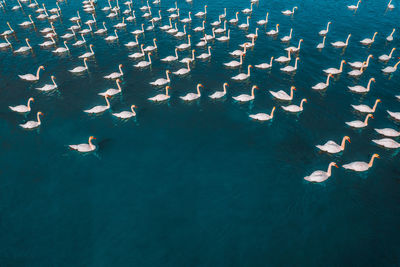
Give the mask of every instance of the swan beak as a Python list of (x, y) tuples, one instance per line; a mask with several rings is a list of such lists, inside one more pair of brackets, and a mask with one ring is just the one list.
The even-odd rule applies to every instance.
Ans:
[(339, 168), (337, 164), (332, 165), (335, 166), (337, 168)]
[(381, 157), (377, 154), (376, 157), (379, 158)]

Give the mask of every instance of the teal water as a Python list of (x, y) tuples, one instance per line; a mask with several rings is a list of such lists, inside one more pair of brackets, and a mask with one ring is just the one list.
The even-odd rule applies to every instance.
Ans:
[[(147, 98), (163, 92), (164, 88), (154, 88), (148, 83), (165, 75), (165, 69), (176, 70), (183, 67), (181, 63), (163, 64), (159, 59), (173, 54), (174, 47), (187, 39), (177, 40), (159, 29), (147, 33), (138, 40), (148, 46), (156, 36), (160, 47), (154, 55), (152, 68), (137, 70), (127, 55), (139, 49), (127, 50), (123, 44), (134, 39), (131, 32), (145, 22), (139, 9), (145, 2), (134, 3), (137, 19), (119, 32), (119, 43), (106, 43), (101, 36), (86, 34), (87, 43), (94, 44), (95, 59), (88, 61), (89, 72), (79, 76), (70, 74), (67, 70), (83, 64), (79, 58), (89, 47), (71, 48), (71, 53), (61, 57), (37, 46), (44, 40), (38, 31), (17, 27), (34, 11), (26, 7), (21, 11), (10, 11), (17, 1), (7, 1), (7, 7), (0, 10), (0, 32), (7, 29), (8, 20), (17, 32), (10, 40), (18, 49), (28, 36), (34, 48), (34, 54), (14, 55), (10, 49), (0, 51), (0, 149), (0, 262), (2, 266), (319, 266), (394, 266), (399, 264), (400, 180), (398, 151), (381, 149), (370, 141), (379, 137), (373, 129), (388, 127), (399, 129), (399, 123), (389, 118), (385, 110), (400, 111), (399, 103), (394, 96), (400, 94), (400, 74), (383, 75), (380, 70), (387, 65), (393, 66), (399, 57), (398, 50), (387, 64), (378, 61), (377, 57), (400, 45), (397, 31), (391, 44), (384, 39), (400, 22), (398, 1), (393, 11), (386, 10), (386, 1), (364, 1), (355, 14), (345, 7), (355, 1), (260, 1), (252, 13), (248, 32), (231, 25), (231, 39), (229, 43), (212, 42), (212, 58), (208, 61), (196, 61), (190, 74), (184, 78), (172, 77), (170, 102), (161, 104), (150, 103)], [(126, 110), (133, 104), (138, 106), (136, 119), (121, 123), (108, 112), (98, 116), (89, 116), (82, 111), (105, 102), (96, 94), (116, 85), (112, 82), (102, 77), (115, 71), (120, 63), (124, 64), (123, 95), (110, 100), (112, 112)], [(240, 84), (229, 79), (241, 71), (245, 72), (248, 64), (257, 64), (285, 54), (283, 49), (289, 45), (297, 46), (299, 38), (305, 39), (300, 54), (299, 68), (293, 76), (282, 73), (276, 63), (270, 71), (254, 70), (249, 80)], [(267, 31), (279, 23), (281, 32), (277, 39), (265, 36), (265, 27), (261, 27), (255, 48), (247, 53), (242, 70), (225, 69), (221, 64), (232, 60), (228, 53), (247, 40), (244, 35), (255, 31), (257, 21), (269, 11)], [(375, 56), (365, 73), (358, 79), (348, 77), (349, 66), (345, 66), (345, 73), (334, 79), (326, 92), (321, 93), (311, 90), (311, 86), (326, 79), (322, 69), (339, 66), (340, 60), (363, 61), (370, 53)], [(382, 156), (367, 173), (358, 174), (335, 168), (330, 179), (320, 184), (309, 184), (302, 178), (316, 170), (325, 170), (330, 161), (336, 161), (340, 165), (359, 160), (367, 161), (374, 152)], [(194, 1), (193, 5), (179, 0), (182, 19), (190, 9), (194, 14), (208, 4), (207, 22), (215, 21), (226, 6), (228, 19), (233, 18), (234, 12), (250, 6), (249, 1)], [(286, 114), (267, 91), (288, 90), (293, 84), (298, 88), (293, 104), (298, 104), (303, 97), (309, 99), (300, 115)], [(382, 101), (368, 127), (358, 132), (346, 126), (344, 122), (364, 118), (352, 110), (350, 104), (366, 104), (372, 106), (377, 97)], [(80, 8), (83, 21), (90, 19), (90, 15), (83, 12), (80, 1), (61, 2), (62, 19), (55, 22), (57, 33), (62, 36), (72, 24), (69, 20)], [(314, 146), (329, 140), (337, 141), (348, 134), (352, 141), (341, 155), (335, 156), (319, 153)], [(68, 145), (86, 142), (89, 135), (96, 136), (97, 152), (85, 156), (69, 150)], [(238, 104), (230, 97), (248, 92), (254, 83), (260, 87), (252, 104)], [(250, 121), (248, 114), (270, 111), (273, 106), (279, 107), (273, 121), (265, 123)], [(348, 91), (347, 85), (366, 84), (371, 76), (377, 79), (368, 95), (357, 95)], [(24, 131), (17, 125), (34, 118), (37, 111), (45, 113), (39, 130)], [(31, 113), (25, 117), (10, 111), (7, 106), (24, 104), (29, 97), (35, 97)], [(196, 83), (204, 84), (203, 96), (192, 104), (185, 103), (178, 97), (195, 90)], [(34, 73), (40, 64), (46, 67), (38, 83), (27, 83), (18, 78), (17, 74)], [(51, 74), (56, 76), (59, 89), (51, 94), (41, 93), (33, 88), (49, 83)], [(101, 9), (107, 1), (99, 1), (96, 14), (99, 28), (105, 20), (109, 29), (121, 19), (107, 19)], [(314, 47), (323, 39), (316, 33), (326, 27), (328, 20), (332, 22), (325, 50), (319, 51)], [(221, 89), (224, 82), (229, 82), (228, 97), (212, 102), (206, 95)], [(153, 14), (162, 9), (162, 26), (167, 23), (167, 9), (174, 5), (173, 1), (162, 0), (162, 5), (153, 7)], [(327, 43), (346, 39), (348, 33), (352, 33), (349, 47), (344, 51), (333, 48)], [(360, 46), (359, 40), (371, 37), (376, 30), (380, 33), (371, 47)], [(288, 34), (291, 27), (294, 31), (291, 42), (283, 45), (278, 38)], [(284, 17), (279, 11), (299, 6), (294, 16)], [(38, 30), (48, 26), (48, 21), (36, 21)], [(190, 28), (200, 26), (202, 20), (194, 17)], [(202, 34), (192, 33), (192, 43), (197, 43)], [(180, 58), (188, 57), (191, 52), (179, 52)], [(50, 9), (54, 7), (54, 1), (44, 1)], [(240, 21), (245, 21), (245, 15), (239, 14)], [(211, 28), (208, 22), (206, 32), (210, 34)], [(196, 49), (198, 56), (204, 49)]]

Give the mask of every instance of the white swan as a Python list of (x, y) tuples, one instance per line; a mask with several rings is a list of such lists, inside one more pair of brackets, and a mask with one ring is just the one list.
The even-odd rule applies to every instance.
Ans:
[(117, 113), (112, 113), (112, 115), (118, 118), (123, 119), (128, 119), (136, 116), (136, 113), (135, 108), (138, 108), (134, 105), (131, 105), (131, 111), (124, 111)]
[(241, 73), (231, 78), (234, 80), (239, 81), (240, 81), (248, 79), (250, 76), (250, 69), (254, 66), (250, 65), (248, 67), (248, 71), (247, 75), (246, 73)]
[(373, 129), (380, 134), (385, 136), (388, 137), (396, 137), (400, 136), (400, 131), (395, 130), (391, 128), (385, 128), (381, 129)]
[(153, 82), (150, 82), (151, 85), (156, 86), (160, 86), (170, 83), (170, 80), (169, 75), (170, 71), (168, 70), (167, 69), (166, 74), (167, 79), (161, 78), (160, 78)]
[(7, 26), (8, 24), (9, 30), (7, 30), (0, 34), (2, 36), (7, 36), (15, 33), (14, 32), (14, 31), (10, 25), (10, 23), (8, 22), (6, 22)]
[(246, 23), (240, 24), (238, 27), (243, 30), (247, 30), (249, 27), (249, 18), (251, 17), (247, 16)]
[(389, 42), (393, 41), (393, 34), (395, 33), (395, 29), (394, 27), (390, 35), (386, 37), (386, 40)]
[(157, 45), (156, 43), (157, 39), (155, 38), (153, 38), (153, 44), (155, 45), (150, 45), (144, 48), (144, 52), (151, 52), (157, 49)]
[(177, 46), (175, 47), (179, 50), (185, 50), (191, 47), (191, 36), (189, 33), (188, 38), (188, 43), (184, 43)]
[(194, 61), (195, 59), (195, 51), (193, 48), (192, 52), (192, 56), (191, 58), (189, 57), (183, 59), (178, 62), (182, 63), (186, 64), (188, 62), (190, 63)]
[(125, 44), (124, 45), (129, 48), (131, 48), (135, 47), (139, 45), (138, 39), (138, 35), (135, 35), (135, 41), (131, 41)]
[(235, 14), (235, 18), (229, 20), (229, 23), (234, 24), (236, 24), (238, 21), (238, 16), (239, 12), (236, 12)]
[(19, 113), (26, 113), (31, 111), (31, 105), (30, 107), (31, 102), (34, 102), (34, 98), (32, 97), (30, 97), (27, 102), (27, 105), (10, 106), (8, 107), (13, 111)]
[[(348, 62), (349, 65), (353, 68), (360, 69), (365, 66), (368, 66), (369, 64), (370, 57), (371, 58), (373, 58), (373, 55), (372, 54), (368, 56), (366, 61), (364, 62), (359, 61), (353, 62)], [(367, 64), (364, 64), (365, 63)]]
[(142, 61), (134, 65), (134, 67), (139, 68), (144, 68), (150, 66), (152, 64), (151, 57), (152, 53), (148, 53), (148, 60), (150, 61)]
[(324, 35), (322, 43), (319, 43), (316, 48), (319, 49), (323, 49), (325, 46), (326, 35), (325, 37)]
[(178, 60), (178, 50), (179, 49), (175, 48), (175, 56), (168, 56), (162, 59), (161, 60), (161, 61), (166, 62), (170, 62)]
[(365, 119), (364, 121), (357, 120), (349, 122), (346, 122), (347, 125), (354, 128), (363, 128), (367, 126), (368, 124), (368, 119), (370, 118), (374, 118), (372, 114), (368, 114)]
[(257, 24), (260, 25), (266, 25), (268, 23), (268, 19), (269, 13), (267, 12), (265, 20), (261, 20), (257, 21)]
[(23, 124), (19, 124), (21, 125), (19, 126), (25, 129), (33, 129), (39, 127), (41, 124), (40, 116), (44, 114), (43, 113), (39, 111), (38, 113), (37, 111), (37, 121), (29, 121)]
[(104, 112), (109, 109), (110, 109), (110, 104), (108, 98), (110, 97), (107, 95), (105, 95), (105, 100), (107, 104), (106, 106), (102, 105), (96, 106), (88, 110), (84, 110), (85, 113), (94, 114), (96, 114)]
[(188, 94), (184, 96), (180, 96), (181, 99), (185, 101), (192, 101), (197, 99), (201, 97), (200, 88), (201, 87), (205, 87), (201, 84), (198, 84), (197, 87), (197, 94), (195, 93), (188, 93)]
[(326, 83), (320, 82), (322, 83), (319, 83), (312, 87), (312, 89), (317, 90), (322, 90), (326, 89), (329, 85), (329, 81), (332, 76), (333, 78), (333, 75), (332, 74), (328, 74), (327, 78)]
[(89, 29), (84, 29), (78, 32), (81, 34), (88, 34), (92, 32), (91, 24), (88, 24)]
[(283, 56), (281, 56), (275, 59), (276, 62), (282, 63), (286, 63), (290, 61), (291, 61), (291, 52), (289, 49), (288, 54), (288, 56), (287, 57)]
[(54, 52), (52, 53), (61, 54), (69, 51), (69, 49), (67, 45), (67, 41), (64, 41), (64, 46), (66, 47), (59, 47), (51, 52)]
[(379, 99), (378, 98), (375, 102), (374, 106), (372, 108), (366, 105), (351, 105), (353, 108), (354, 109), (362, 113), (374, 113), (376, 110), (377, 104), (382, 101)]
[(371, 141), (383, 147), (391, 149), (395, 149), (400, 148), (400, 143), (397, 142), (392, 139), (388, 138), (381, 138), (383, 139), (373, 140)]
[(116, 28), (114, 31), (115, 35), (110, 35), (105, 38), (105, 41), (114, 41), (119, 39)]
[(155, 96), (148, 99), (149, 100), (155, 102), (160, 102), (170, 99), (169, 90), (170, 89), (172, 88), (170, 86), (166, 86), (165, 89), (165, 94), (159, 94)]
[(92, 140), (97, 138), (90, 136), (88, 142), (88, 144), (86, 144), (70, 145), (69, 146), (70, 149), (78, 151), (82, 153), (85, 153), (93, 151), (97, 148), (96, 147), (93, 143), (92, 145)]
[(272, 119), (273, 119), (275, 110), (276, 110), (276, 109), (275, 105), (272, 109), (271, 113), (269, 114), (264, 113), (250, 114), (249, 117), (255, 120), (262, 121), (268, 121)]
[(119, 23), (115, 25), (114, 24), (114, 28), (121, 29), (126, 27), (128, 25), (125, 23), (125, 19), (123, 16), (122, 20), (123, 21)]
[(293, 29), (291, 27), (289, 36), (285, 36), (282, 38), (281, 39), (282, 42), (289, 42), (291, 40), (292, 36)]
[(205, 30), (205, 20), (203, 20), (201, 28), (200, 26), (194, 28), (193, 31), (196, 32), (200, 32)]
[(223, 63), (223, 65), (227, 67), (234, 68), (241, 66), (243, 62), (243, 55), (240, 55), (240, 61), (238, 61), (234, 60), (227, 63)]
[(211, 57), (211, 46), (208, 46), (208, 53), (204, 53), (196, 57), (199, 59), (203, 60), (207, 59)]
[(325, 181), (330, 178), (330, 177), (332, 173), (332, 168), (334, 165), (337, 169), (338, 168), (337, 164), (335, 162), (331, 162), (328, 167), (328, 169), (325, 173), (325, 171), (317, 170), (319, 171), (314, 171), (311, 175), (304, 177), (304, 179), (310, 182), (320, 183)]
[(285, 91), (281, 90), (277, 92), (273, 91), (269, 91), (272, 96), (277, 99), (285, 101), (291, 101), (293, 99), (294, 91), (296, 91), (296, 89), (293, 85), (290, 89), (290, 95), (288, 95)]
[(273, 36), (278, 34), (279, 32), (279, 24), (276, 24), (276, 28), (274, 31), (273, 29), (267, 32), (266, 34), (270, 36)]
[(387, 113), (388, 111), (388, 113), (393, 119), (398, 120), (400, 121), (400, 112), (392, 112), (388, 110)]
[(205, 5), (204, 8), (204, 12), (201, 11), (196, 13), (195, 16), (198, 17), (202, 17), (206, 16), (207, 12), (207, 5)]
[(189, 10), (188, 17), (188, 18), (181, 19), (180, 21), (183, 23), (190, 23), (192, 21), (191, 16), (192, 12), (190, 11)]
[(177, 71), (173, 72), (173, 74), (178, 75), (185, 75), (189, 73), (191, 71), (190, 66), (190, 64), (191, 63), (187, 62), (187, 68), (182, 68)]
[(352, 5), (346, 6), (349, 8), (347, 9), (353, 10), (357, 10), (359, 6), (359, 5), (361, 2), (361, 0), (359, 0), (357, 3), (357, 5)]
[(390, 0), (387, 6), (388, 9), (391, 10), (395, 8), (395, 7), (392, 3), (391, 5), (392, 0)]
[(384, 54), (380, 56), (379, 55), (379, 60), (383, 61), (387, 61), (391, 59), (392, 57), (393, 52), (397, 49), (395, 47), (393, 48), (392, 49), (389, 55)]
[(242, 12), (244, 14), (248, 14), (252, 13), (253, 9), (253, 3), (251, 3), (250, 9), (248, 8), (243, 9)]
[(210, 95), (208, 96), (212, 99), (218, 99), (224, 97), (226, 95), (227, 91), (226, 87), (229, 86), (228, 83), (224, 83), (223, 86), (223, 91), (217, 91)]
[(364, 87), (359, 85), (353, 86), (348, 86), (349, 90), (350, 90), (357, 93), (365, 93), (370, 91), (370, 86), (372, 82), (375, 82), (375, 78), (370, 78), (369, 82), (368, 83), (367, 88)]
[(316, 145), (316, 147), (322, 151), (332, 154), (335, 154), (344, 151), (346, 142), (347, 140), (350, 144), (351, 142), (350, 137), (346, 136), (344, 136), (342, 140), (341, 145), (339, 145), (335, 142), (331, 140), (330, 140), (323, 145)]
[(342, 73), (344, 63), (345, 65), (346, 63), (346, 61), (344, 60), (341, 61), (340, 69), (334, 68), (330, 68), (323, 70), (326, 74), (330, 74), (335, 75)]
[(291, 51), (292, 53), (296, 53), (300, 51), (301, 45), (301, 44), (303, 41), (303, 39), (300, 39), (298, 43), (298, 46), (296, 47), (292, 46), (284, 49), (287, 51)]
[(295, 63), (295, 65), (293, 66), (286, 66), (280, 69), (281, 71), (288, 72), (293, 72), (297, 70), (297, 67), (298, 61), (301, 59), (297, 57)]
[(29, 21), (26, 21), (19, 24), (18, 25), (22, 27), (27, 27), (31, 25), (34, 25), (34, 23), (32, 19), (32, 16), (30, 15), (28, 15)]
[(8, 39), (7, 40), (7, 36), (4, 37), (6, 42), (2, 43), (0, 43), (0, 49), (3, 49), (8, 47), (12, 47), (12, 46)]
[[(228, 22), (224, 21), (224, 27), (223, 28), (219, 28), (215, 30), (216, 35), (217, 34), (221, 34), (225, 32), (226, 32), (226, 23)], [(246, 38), (248, 36), (247, 34)], [(257, 28), (256, 31), (257, 33)]]
[(390, 66), (383, 69), (382, 68), (382, 72), (387, 73), (392, 73), (396, 71), (397, 69), (397, 67), (400, 63), (400, 61), (398, 62), (392, 67)]
[(86, 39), (85, 41), (84, 35), (81, 35), (82, 40), (79, 40), (72, 44), (72, 46), (80, 46), (86, 44)]
[(90, 44), (89, 46), (90, 52), (87, 52), (80, 56), (78, 57), (81, 58), (88, 58), (94, 56), (95, 52), (94, 54), (93, 48), (93, 44)]
[(256, 68), (261, 69), (267, 69), (272, 68), (272, 62), (273, 64), (274, 57), (271, 57), (270, 59), (270, 63), (263, 63), (255, 65)]
[(52, 46), (56, 44), (55, 39), (54, 41), (53, 37), (49, 38), (51, 39), (50, 41), (46, 41), (38, 45), (41, 47), (47, 47)]
[(360, 41), (361, 44), (365, 45), (369, 45), (373, 43), (377, 34), (379, 33), (377, 32), (375, 32), (372, 39), (368, 38), (366, 38)]
[(178, 32), (174, 35), (176, 38), (180, 38), (184, 36), (186, 36), (187, 32), (186, 34), (186, 25), (183, 25), (183, 32)]
[(293, 113), (297, 113), (303, 111), (303, 104), (307, 102), (307, 99), (303, 98), (305, 99), (302, 99), (299, 106), (296, 105), (282, 106), (282, 110), (283, 109), (286, 111)]
[(366, 68), (366, 62), (364, 62), (362, 67), (360, 68), (362, 69), (357, 70), (359, 69), (355, 69), (349, 72), (348, 71), (348, 75), (355, 77), (361, 76)]
[(321, 30), (319, 33), (319, 35), (324, 36), (326, 36), (329, 31), (329, 27), (331, 23), (330, 20), (327, 24), (327, 26), (325, 30)]
[(87, 62), (87, 58), (84, 58), (84, 66), (80, 66), (73, 68), (75, 69), (69, 70), (69, 72), (74, 73), (78, 73), (83, 72), (87, 70), (88, 70)]
[(291, 10), (287, 10), (280, 12), (284, 15), (288, 15), (286, 16), (293, 15), (295, 11), (298, 7), (296, 6)]
[(351, 34), (349, 34), (346, 40), (346, 42), (338, 41), (331, 43), (331, 45), (337, 48), (341, 48), (346, 47), (348, 46), (349, 40), (351, 36)]
[(259, 89), (259, 87), (255, 85), (253, 87), (252, 85), (251, 91), (251, 95), (245, 94), (240, 94), (242, 95), (231, 97), (235, 100), (239, 102), (246, 102), (251, 101), (255, 99), (255, 95), (254, 93), (256, 89)]
[(40, 77), (40, 71), (45, 69), (44, 66), (40, 66), (37, 70), (37, 71), (36, 75), (31, 74), (17, 75), (22, 79), (28, 81), (38, 81)]
[(23, 46), (18, 49), (13, 52), (15, 53), (23, 53), (28, 51), (32, 51), (33, 50), (29, 43), (29, 39), (27, 38), (25, 39), (27, 46)]
[(374, 159), (376, 158), (380, 158), (381, 157), (377, 154), (373, 154), (369, 163), (358, 161), (343, 165), (342, 167), (346, 169), (355, 171), (360, 172), (366, 171), (373, 166)]
[(47, 84), (42, 87), (36, 88), (34, 89), (38, 89), (37, 90), (46, 92), (54, 90), (58, 88), (58, 86), (55, 82), (55, 77), (53, 76), (51, 76), (51, 81), (52, 79), (53, 84)]
[(230, 29), (228, 29), (227, 34), (226, 36), (223, 36), (216, 38), (218, 41), (225, 42), (229, 40), (230, 40)]
[(122, 70), (123, 66), (122, 64), (119, 64), (118, 69), (119, 67), (119, 72), (114, 72), (108, 75), (104, 76), (105, 79), (116, 79), (122, 77), (124, 74)]

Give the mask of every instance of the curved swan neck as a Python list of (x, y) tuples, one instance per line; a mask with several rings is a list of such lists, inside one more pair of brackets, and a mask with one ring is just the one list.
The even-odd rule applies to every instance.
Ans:
[(278, 27), (279, 27), (277, 23), (276, 28), (277, 33), (278, 31)]
[(123, 75), (122, 66), (121, 64), (119, 67), (120, 74)]
[(249, 64), (248, 68), (248, 72), (247, 76), (250, 76), (250, 72), (251, 66)]
[(200, 85), (197, 85), (197, 92), (198, 96), (201, 96), (200, 89)]
[(148, 57), (150, 65), (152, 63), (151, 59), (151, 55), (152, 54), (148, 53)]
[(272, 67), (274, 57), (272, 57), (271, 57), (269, 66), (270, 65)]
[(39, 78), (41, 67), (39, 67), (37, 71), (36, 78), (39, 79)]
[(372, 83), (373, 79), (374, 78), (371, 78), (368, 83), (367, 88), (368, 92), (369, 91), (371, 83)]
[(69, 49), (66, 42), (64, 42), (65, 47), (69, 52)]
[(296, 58), (295, 64), (294, 68), (297, 69), (297, 66), (299, 58)]
[(302, 41), (301, 39), (298, 44), (298, 48), (296, 49), (300, 49)]
[(92, 46), (90, 46), (90, 50), (93, 55), (94, 53), (94, 52), (92, 48)]
[(120, 91), (121, 93), (122, 89), (120, 85), (120, 83), (117, 79), (116, 83), (119, 91)]
[(346, 40), (346, 47), (348, 44), (349, 40), (351, 36), (352, 35), (349, 35)]
[(347, 139), (347, 137), (343, 137), (341, 144), (341, 149), (343, 150), (345, 148), (345, 144)]
[(331, 75), (328, 75), (326, 82), (326, 86), (329, 86), (329, 82)]
[(110, 103), (107, 96), (106, 98), (105, 96), (105, 100), (107, 104), (108, 109), (110, 107)]
[(40, 116), (41, 114), (39, 111), (37, 114), (37, 120), (38, 124), (41, 124)]
[(330, 31), (329, 30), (330, 25), (329, 21), (327, 25), (326, 32)]
[(368, 114), (365, 119), (364, 124), (367, 125), (368, 123), (368, 119), (371, 117), (370, 114)]
[(366, 66), (370, 65), (369, 64), (369, 61), (372, 56), (373, 55), (369, 55), (366, 62)]
[(273, 118), (274, 114), (276, 108), (274, 106), (273, 108), (270, 115), (271, 119)]
[(369, 167), (372, 167), (374, 160), (376, 157), (376, 155), (373, 155), (371, 158), (369, 163), (368, 164)]
[(389, 56), (389, 58), (391, 58), (393, 53), (395, 49), (396, 48), (393, 48), (390, 53)]
[(88, 141), (89, 146), (93, 149), (94, 145), (92, 143), (92, 138), (90, 137)]
[(328, 177), (330, 177), (332, 172), (332, 166), (335, 166), (336, 164), (332, 162), (332, 163), (329, 164), (327, 172)]
[(322, 44), (325, 45), (326, 36), (324, 36)]
[(376, 100), (372, 110), (374, 113), (376, 109), (378, 104), (380, 101), (378, 100)]
[(32, 48), (30, 45), (28, 40), (26, 40), (27, 45), (31, 50)]
[(240, 58), (240, 64), (244, 63), (243, 62), (243, 55), (241, 53)]
[(53, 76), (52, 75), (51, 79), (54, 85), (57, 86), (57, 85), (55, 81)]
[(373, 42), (377, 34), (377, 32), (375, 32), (373, 36), (372, 40)]
[(398, 62), (394, 65), (394, 69), (397, 69), (397, 67), (400, 63), (400, 61)]
[(342, 61), (341, 63), (340, 70), (341, 72), (343, 70), (343, 66), (345, 62), (346, 61)]
[(307, 100), (303, 99), (300, 104), (300, 108), (302, 111), (303, 107), (305, 101), (306, 103), (306, 101)]
[(256, 87), (253, 86), (251, 91), (251, 95), (253, 99), (255, 95), (254, 91), (255, 92)]
[(88, 68), (87, 63), (85, 59), (84, 61), (84, 65), (87, 70)]
[(290, 93), (290, 98), (293, 98), (294, 90), (296, 88), (292, 87)]
[(27, 103), (27, 106), (30, 111), (30, 105), (31, 101), (34, 101), (32, 100), (34, 99), (30, 98)]

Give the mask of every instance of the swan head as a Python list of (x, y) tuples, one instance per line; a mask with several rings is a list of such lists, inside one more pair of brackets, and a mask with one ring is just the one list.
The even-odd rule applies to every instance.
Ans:
[(94, 47), (94, 45), (92, 44), (90, 44), (90, 47)]
[(377, 99), (376, 101), (377, 103), (381, 102), (381, 99)]
[(351, 142), (351, 141), (349, 136), (345, 136), (344, 139), (345, 140), (349, 142), (350, 144)]
[(306, 98), (302, 99), (301, 103), (302, 102), (303, 102), (307, 103), (307, 99)]
[(200, 88), (198, 87), (203, 87), (203, 88), (205, 87), (201, 84), (198, 84), (197, 87)]
[(87, 62), (87, 58), (84, 58), (84, 62)]
[(333, 77), (333, 75), (332, 74), (328, 74), (328, 77)]
[(291, 86), (291, 90), (297, 91), (296, 90), (295, 86)]
[(117, 83), (121, 83), (121, 80), (119, 79), (116, 80)]
[(37, 114), (39, 116), (43, 116), (44, 114), (43, 113), (39, 111)]
[(131, 109), (136, 108), (138, 107), (135, 105), (131, 105)]
[(93, 136), (90, 136), (89, 139), (90, 140), (94, 140), (97, 139)]
[(372, 158), (380, 158), (379, 154), (375, 154), (377, 153), (373, 154)]
[(45, 69), (44, 66), (40, 66), (39, 69), (44, 70)]
[(224, 86), (229, 86), (229, 84), (225, 82), (223, 85)]
[(110, 97), (110, 95), (106, 94), (105, 97), (106, 99)]
[(375, 78), (371, 78), (371, 81), (376, 82)]
[(368, 114), (367, 117), (367, 118), (371, 118), (374, 119), (374, 116), (372, 114)]
[(329, 20), (328, 25), (331, 24), (331, 20), (330, 22)]
[(166, 86), (166, 90), (168, 90), (172, 88), (170, 86)]
[(255, 85), (252, 87), (252, 90), (257, 89), (259, 89), (259, 87)]
[(34, 102), (34, 98), (32, 97), (31, 96), (28, 100), (28, 102)]
[(345, 60), (342, 60), (341, 63), (344, 64), (342, 63), (347, 64)]
[(26, 38), (25, 41), (30, 41), (29, 38)]
[(339, 168), (338, 165), (334, 162), (333, 161), (330, 165), (335, 167), (338, 168)]
[(52, 75), (51, 78), (52, 79), (56, 79), (56, 77)]

